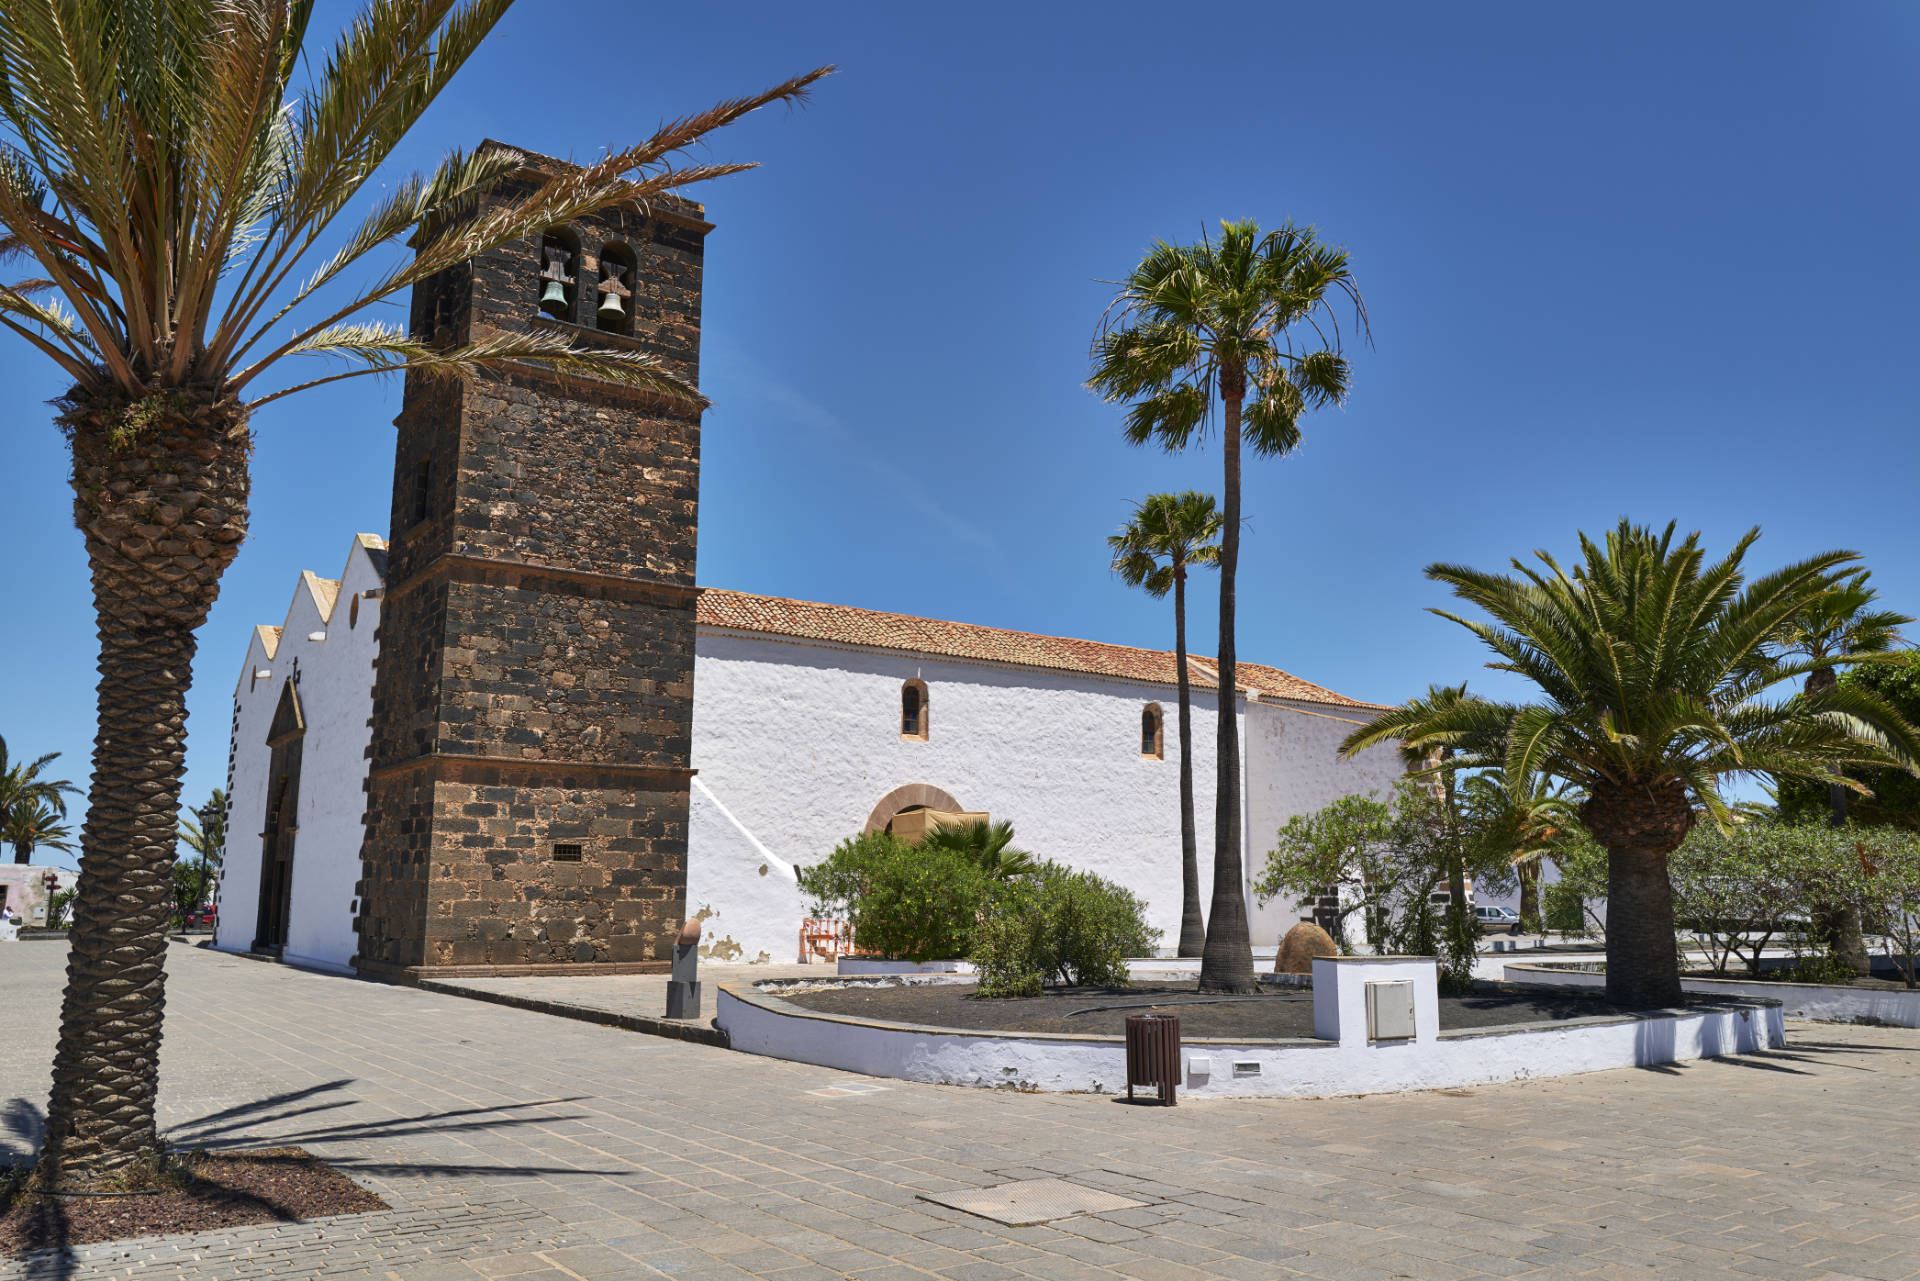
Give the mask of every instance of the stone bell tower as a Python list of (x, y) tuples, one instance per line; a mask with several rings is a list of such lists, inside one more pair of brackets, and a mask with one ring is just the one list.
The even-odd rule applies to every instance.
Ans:
[[(665, 970), (684, 916), (694, 652), (699, 410), (587, 377), (530, 367), (463, 383), (407, 376), (396, 444), (389, 565), (375, 680), (356, 965), (364, 975), (408, 981), (433, 972), (596, 973)], [(459, 343), (506, 331), (547, 330), (584, 345), (650, 353), (687, 383), (697, 380), (705, 223), (700, 205), (666, 196), (645, 208), (617, 208), (475, 258), (414, 287), (413, 332)], [(564, 163), (534, 156), (485, 201), (498, 202), (528, 191)]]

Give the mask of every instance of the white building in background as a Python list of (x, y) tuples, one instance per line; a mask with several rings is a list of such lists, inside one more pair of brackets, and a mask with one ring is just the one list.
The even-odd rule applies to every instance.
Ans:
[[(1166, 947), (1176, 942), (1181, 905), (1176, 704), (1172, 653), (707, 588), (698, 603), (687, 910), (704, 918), (703, 951), (719, 959), (793, 961), (807, 905), (793, 875), (848, 837), (915, 807), (982, 812), (1014, 823), (1017, 844), (1041, 856), (1118, 881), (1143, 898)], [(287, 960), (345, 970), (352, 959), (376, 637), (386, 544), (359, 534), (338, 581), (303, 573), (283, 625), (255, 628), (235, 694), (229, 789), (233, 806), (219, 902), (217, 946), (238, 952), (273, 943)], [(1239, 666), (1246, 877), (1253, 880), (1281, 823), (1349, 793), (1387, 793), (1404, 770), (1392, 746), (1343, 760), (1337, 743), (1379, 710), (1268, 666)], [(1194, 768), (1203, 901), (1210, 896), (1215, 732), (1219, 701), (1210, 661), (1192, 659)], [(1270, 946), (1300, 915), (1286, 902), (1259, 906), (1248, 896), (1255, 946)], [(275, 806), (276, 760), (270, 738), (300, 753), (293, 804)]]

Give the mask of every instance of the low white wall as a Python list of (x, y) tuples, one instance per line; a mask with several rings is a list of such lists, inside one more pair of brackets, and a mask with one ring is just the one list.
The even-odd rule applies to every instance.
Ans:
[(973, 973), (974, 967), (971, 962), (963, 960), (941, 960), (920, 962), (851, 956), (838, 958), (836, 964), (837, 974), (850, 976), (869, 975), (940, 974)]
[[(1868, 1020), (1891, 1026), (1920, 1028), (1920, 990), (1908, 990), (1778, 982), (1748, 979), (1718, 979), (1682, 978), (1682, 987), (1685, 992), (1709, 996), (1753, 998), (1779, 1000), (1785, 1017), (1844, 1022)], [(1504, 971), (1507, 982), (1604, 988), (1606, 975), (1592, 971), (1557, 968), (1546, 964), (1509, 964)]]
[[(1184, 1092), (1194, 1097), (1326, 1097), (1469, 1086), (1751, 1052), (1786, 1044), (1779, 1007), (1756, 1003), (1636, 1018), (1606, 1018), (1442, 1034), (1437, 1040), (1349, 1044), (1312, 1040), (1235, 1041), (1198, 1039), (1182, 1042), (1188, 1072)], [(715, 1021), (737, 1050), (866, 1074), (921, 1082), (1049, 1092), (1123, 1093), (1126, 1079), (1124, 1042), (1115, 1037), (958, 1031), (833, 1016), (801, 1008), (749, 983), (720, 983)], [(1194, 1071), (1196, 1057), (1206, 1059), (1204, 1075)]]

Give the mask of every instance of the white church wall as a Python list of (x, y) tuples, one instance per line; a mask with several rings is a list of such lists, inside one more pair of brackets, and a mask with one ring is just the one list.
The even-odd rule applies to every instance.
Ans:
[[(1255, 703), (1243, 721), (1248, 765), (1244, 779), (1248, 887), (1259, 879), (1280, 828), (1289, 818), (1314, 811), (1345, 795), (1371, 793), (1386, 801), (1405, 770), (1394, 745), (1375, 747), (1350, 760), (1339, 755), (1340, 742), (1372, 714), (1365, 710), (1280, 701)], [(1261, 906), (1249, 887), (1248, 904), (1250, 930), (1254, 947), (1272, 947), (1301, 917), (1296, 903), (1281, 897)]]
[(702, 920), (701, 956), (717, 961), (792, 963), (799, 955), (798, 925), (804, 916), (804, 897), (797, 884), (794, 864), (769, 850), (716, 796), (705, 778), (695, 775), (690, 797), (687, 911)]
[[(359, 879), (365, 797), (362, 786), (369, 766), (364, 754), (369, 738), (379, 600), (361, 599), (355, 623), (352, 598), (382, 584), (364, 549), (356, 542), (343, 574), (331, 617), (309, 629), (283, 634), (281, 656), (296, 653), (300, 658), (302, 706), (308, 719), (301, 768), (298, 822), (285, 958), (298, 963), (347, 970), (356, 949), (353, 930), (354, 890)], [(311, 630), (325, 631), (324, 640), (309, 641)]]
[[(260, 833), (264, 825), (269, 757), (265, 742), (284, 675), (263, 645), (259, 628), (254, 628), (236, 690), (229, 819), (217, 901), (215, 947), (240, 953), (250, 949), (256, 928), (261, 857)], [(270, 674), (257, 680), (254, 673), (264, 670)]]
[[(1178, 757), (1173, 690), (1150, 684), (703, 630), (699, 637), (692, 761), (706, 787), (768, 850), (796, 866), (811, 865), (862, 828), (876, 802), (904, 783), (926, 783), (950, 793), (963, 807), (1013, 821), (1018, 844), (1040, 855), (1120, 881), (1147, 900), (1150, 923), (1164, 930), (1163, 946), (1176, 943), (1181, 902), (1178, 811)], [(1215, 697), (1197, 690), (1194, 698), (1195, 806), (1203, 829), (1211, 827)], [(928, 686), (928, 741), (902, 740), (899, 731), (901, 685), (914, 677)], [(1139, 748), (1141, 711), (1151, 701), (1165, 711), (1165, 760), (1141, 759)], [(708, 826), (701, 826), (690, 846), (689, 864), (699, 876)], [(1211, 860), (1202, 853), (1202, 896), (1211, 891)]]

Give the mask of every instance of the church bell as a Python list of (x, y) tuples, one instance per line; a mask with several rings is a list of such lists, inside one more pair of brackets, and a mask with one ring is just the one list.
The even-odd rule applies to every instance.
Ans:
[(558, 280), (549, 279), (545, 281), (540, 304), (542, 310), (555, 317), (565, 319), (567, 311), (567, 302), (564, 284)]
[(603, 294), (598, 309), (598, 317), (603, 325), (619, 325), (623, 319), (624, 311), (618, 294), (610, 290)]

